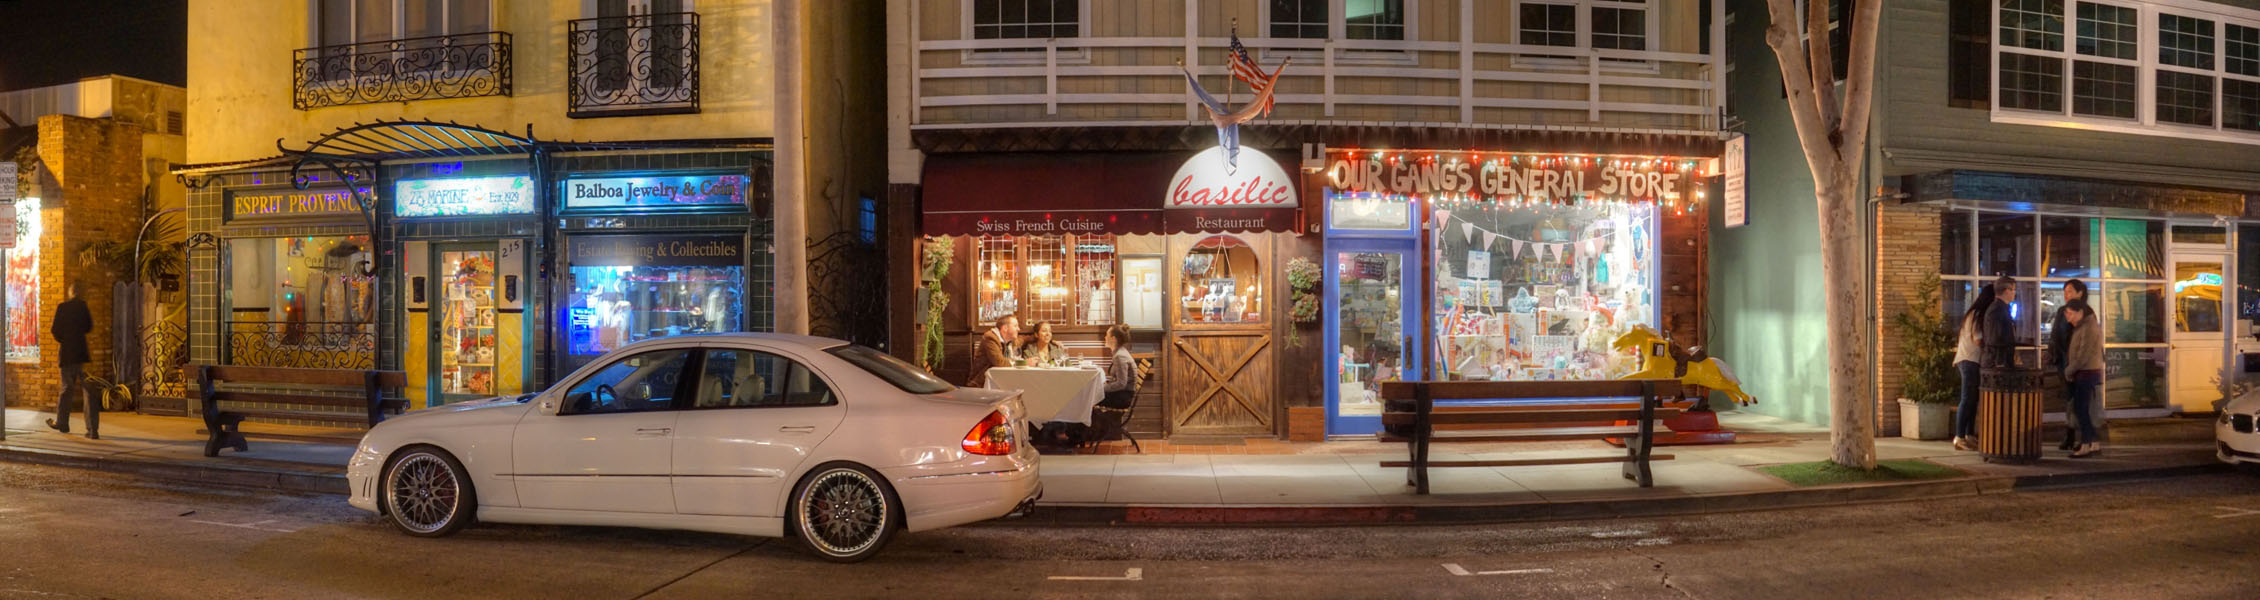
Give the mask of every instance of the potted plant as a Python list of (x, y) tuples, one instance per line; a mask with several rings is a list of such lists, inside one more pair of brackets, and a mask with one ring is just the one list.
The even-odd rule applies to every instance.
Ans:
[(1892, 331), (1901, 341), (1902, 393), (1899, 399), (1902, 437), (1924, 440), (1945, 440), (1951, 436), (1951, 411), (1958, 387), (1958, 374), (1952, 364), (1955, 348), (1955, 333), (1943, 317), (1939, 300), (1940, 278), (1932, 274), (1919, 284), (1909, 308), (1893, 316)]

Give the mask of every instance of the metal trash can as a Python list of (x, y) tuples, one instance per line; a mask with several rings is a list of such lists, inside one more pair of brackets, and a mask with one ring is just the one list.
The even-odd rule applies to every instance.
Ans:
[(2020, 464), (2037, 462), (2041, 458), (2042, 437), (2041, 422), (2047, 370), (2021, 368), (1989, 368), (1981, 371), (1977, 425), (1978, 448), (1986, 462)]

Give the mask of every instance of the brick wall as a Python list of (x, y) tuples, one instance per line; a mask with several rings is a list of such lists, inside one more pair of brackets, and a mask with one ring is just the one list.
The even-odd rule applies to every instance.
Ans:
[(88, 338), (91, 361), (86, 368), (88, 375), (110, 378), (113, 353), (110, 280), (100, 272), (82, 268), (78, 257), (80, 250), (97, 241), (130, 241), (141, 218), (144, 177), (142, 161), (142, 131), (139, 126), (107, 119), (89, 119), (64, 115), (47, 115), (39, 120), (43, 238), (40, 243), (41, 352), (39, 365), (11, 365), (7, 390), (9, 406), (53, 406), (57, 395), (59, 346), (45, 332), (51, 327), (56, 306), (68, 298), (70, 283), (84, 278), (90, 285), (85, 299), (96, 326)]
[(1875, 296), (1878, 316), (1875, 354), (1878, 365), (1876, 384), (1878, 437), (1899, 435), (1899, 407), (1896, 401), (1901, 395), (1900, 384), (1904, 371), (1901, 367), (1901, 342), (1888, 325), (1893, 315), (1909, 308), (1918, 286), (1926, 277), (1940, 273), (1940, 207), (1929, 205), (1886, 205), (1877, 211), (1877, 231)]

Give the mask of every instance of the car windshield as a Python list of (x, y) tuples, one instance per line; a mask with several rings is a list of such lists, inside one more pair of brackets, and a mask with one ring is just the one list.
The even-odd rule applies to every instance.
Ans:
[(905, 361), (868, 347), (857, 345), (846, 345), (829, 349), (828, 352), (841, 359), (849, 362), (907, 392), (917, 394), (932, 394), (950, 391), (954, 386), (938, 377)]

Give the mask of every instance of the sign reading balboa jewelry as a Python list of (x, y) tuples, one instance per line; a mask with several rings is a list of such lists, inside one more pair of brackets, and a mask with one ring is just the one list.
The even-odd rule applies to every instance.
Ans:
[(1224, 147), (1215, 147), (1197, 154), (1180, 167), (1170, 181), (1164, 206), (1170, 229), (1179, 231), (1260, 230), (1292, 229), (1293, 210), (1299, 206), (1299, 200), (1288, 172), (1268, 155), (1259, 151), (1241, 152), (1236, 166), (1227, 161)]
[[(360, 207), (349, 190), (342, 188), (321, 188), (302, 191), (295, 190), (268, 192), (253, 190), (228, 191), (229, 218), (359, 215)], [(364, 187), (361, 192), (366, 194), (371, 191)]]
[(575, 238), (571, 241), (570, 259), (573, 266), (643, 266), (656, 265), (679, 266), (741, 266), (745, 259), (745, 243), (742, 237), (728, 236), (591, 236)]
[(586, 178), (569, 179), (565, 185), (566, 206), (570, 208), (658, 208), (704, 206), (744, 206), (749, 177), (743, 175), (692, 175), (688, 176), (665, 176)]
[(535, 211), (532, 181), (527, 176), (500, 176), (495, 177), (408, 180), (397, 183), (394, 201), (397, 215), (401, 217), (432, 217), (530, 214)]

